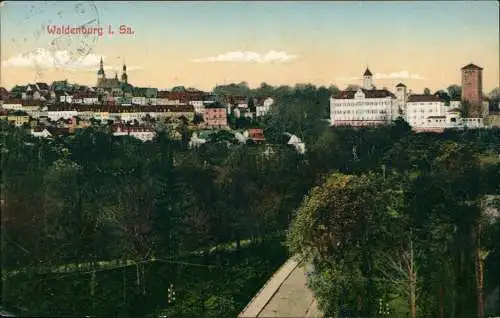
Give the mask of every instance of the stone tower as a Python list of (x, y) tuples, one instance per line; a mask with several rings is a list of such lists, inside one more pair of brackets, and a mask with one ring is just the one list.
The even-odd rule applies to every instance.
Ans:
[(480, 67), (471, 63), (461, 68), (462, 74), (462, 95), (461, 97), (462, 103), (468, 102), (470, 106), (470, 116), (473, 117), (480, 116), (483, 102), (482, 85), (482, 72), (483, 68)]
[(482, 94), (482, 68), (471, 63), (465, 66), (461, 69), (462, 73), (462, 101), (467, 101), (471, 103), (477, 103), (482, 102), (483, 97)]

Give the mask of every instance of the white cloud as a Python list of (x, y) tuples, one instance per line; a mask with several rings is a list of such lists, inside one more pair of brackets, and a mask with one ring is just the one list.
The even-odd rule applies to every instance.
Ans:
[(26, 67), (28, 68), (33, 67), (46, 69), (55, 68), (84, 69), (98, 66), (101, 57), (94, 54), (90, 54), (83, 56), (76, 54), (72, 54), (68, 51), (61, 50), (59, 51), (51, 51), (41, 48), (39, 48), (31, 52), (14, 56), (2, 62), (2, 66), (7, 67)]
[[(387, 74), (381, 73), (375, 73), (373, 76), (374, 79), (408, 79), (421, 80), (426, 79), (418, 74), (411, 74), (410, 72), (403, 70), (404, 71), (395, 72)], [(343, 78), (339, 78), (336, 80), (343, 81), (362, 80), (362, 77), (341, 77)]]
[(240, 51), (230, 52), (222, 54), (216, 56), (194, 59), (192, 61), (197, 63), (216, 62), (243, 62), (266, 63), (285, 63), (290, 62), (296, 59), (297, 57), (296, 55), (292, 55), (282, 51), (276, 51), (272, 50), (264, 54), (260, 54), (255, 52), (249, 51)]
[[(101, 56), (91, 53), (83, 56), (77, 53), (73, 54), (66, 50), (54, 51), (47, 50), (42, 48), (39, 48), (31, 52), (14, 56), (1, 62), (3, 67), (17, 67), (43, 69), (55, 69), (53, 68), (70, 70), (95, 71), (99, 66)], [(105, 66), (105, 70), (121, 70), (121, 65), (119, 66)], [(140, 67), (127, 67), (127, 71), (132, 70), (140, 69)], [(104, 62), (106, 58), (103, 56)]]
[(419, 80), (426, 79), (418, 74), (411, 74), (410, 72), (406, 71), (399, 71), (401, 72), (388, 73), (390, 74), (377, 73), (374, 75), (374, 79), (417, 79)]

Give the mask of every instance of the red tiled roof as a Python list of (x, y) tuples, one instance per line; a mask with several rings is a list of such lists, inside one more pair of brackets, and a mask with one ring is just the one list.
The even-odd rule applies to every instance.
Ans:
[(157, 98), (162, 98), (170, 100), (179, 100), (183, 102), (187, 102), (197, 100), (205, 100), (207, 95), (206, 93), (198, 91), (189, 91), (179, 92), (163, 91), (159, 91), (157, 94)]
[(168, 111), (175, 112), (194, 112), (194, 106), (190, 105), (160, 105), (154, 106), (150, 105), (146, 106), (127, 106), (127, 107), (116, 105), (93, 105), (71, 104), (57, 104), (55, 105), (49, 105), (48, 107), (49, 111), (70, 111), (74, 110), (79, 111), (95, 111), (116, 113), (131, 112), (164, 112)]
[(257, 128), (251, 128), (247, 130), (249, 131), (247, 132), (252, 133), (263, 133), (263, 129)]
[(425, 95), (415, 94), (409, 96), (407, 102), (444, 102), (444, 100), (437, 96), (433, 95)]
[(252, 129), (248, 129), (248, 134), (250, 139), (258, 141), (262, 141), (265, 140), (264, 133), (263, 135), (263, 130), (258, 128), (254, 128)]

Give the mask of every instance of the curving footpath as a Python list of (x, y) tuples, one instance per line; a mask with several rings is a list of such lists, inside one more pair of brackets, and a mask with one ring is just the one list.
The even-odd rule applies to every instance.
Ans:
[(296, 255), (287, 260), (281, 268), (273, 274), (273, 275), (240, 314), (238, 317), (243, 318), (298, 317), (323, 317), (317, 306), (313, 293), (307, 286), (307, 281), (306, 272), (303, 266), (301, 266), (301, 261)]

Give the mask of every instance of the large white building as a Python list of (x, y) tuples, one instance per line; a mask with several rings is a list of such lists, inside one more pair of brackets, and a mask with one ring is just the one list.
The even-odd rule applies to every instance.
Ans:
[(330, 121), (332, 126), (368, 126), (388, 124), (393, 120), (400, 116), (397, 97), (391, 92), (385, 89), (379, 90), (374, 88), (372, 81), (372, 73), (367, 69), (363, 76), (363, 87), (356, 90), (343, 91), (336, 95), (330, 98)]
[(449, 107), (445, 106), (445, 101), (438, 97), (433, 95), (410, 95), (407, 100), (406, 105), (405, 113), (406, 121), (413, 127), (420, 127), (425, 126), (428, 122), (428, 117), (436, 117), (445, 116)]
[(419, 131), (434, 131), (439, 132), (445, 129), (456, 128), (480, 128), (484, 127), (484, 122), (483, 118), (463, 118), (461, 109), (456, 107), (458, 103), (453, 103), (449, 106), (446, 106), (445, 101), (437, 96), (431, 95), (410, 95), (407, 100), (405, 117), (407, 122), (411, 125), (414, 130)]

